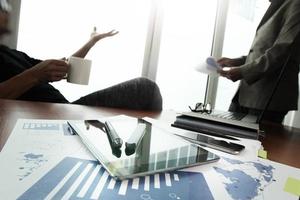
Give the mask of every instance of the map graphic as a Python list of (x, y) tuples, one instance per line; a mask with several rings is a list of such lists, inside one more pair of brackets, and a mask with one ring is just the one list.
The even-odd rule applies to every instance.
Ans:
[(249, 199), (258, 198), (263, 195), (264, 189), (274, 182), (273, 175), (274, 167), (270, 165), (265, 165), (261, 163), (251, 161), (247, 162), (243, 162), (238, 160), (231, 159), (223, 157), (223, 159), (229, 164), (226, 170), (226, 166), (222, 167), (223, 168), (218, 167), (214, 167), (215, 171), (221, 175), (225, 179), (223, 183), (227, 191), (231, 198), (235, 200), (242, 199)]
[(132, 200), (139, 199), (145, 200), (172, 199), (182, 200), (197, 199), (214, 199), (202, 173), (177, 171), (173, 171), (168, 173), (160, 173), (148, 176), (121, 181), (117, 181), (111, 177), (109, 175), (106, 171), (98, 162), (70, 157), (67, 157), (45, 175), (23, 194), (18, 198), (19, 200), (32, 199), (128, 199)]
[[(63, 152), (65, 143), (61, 138), (54, 136), (57, 135), (69, 136), (73, 135), (69, 127), (66, 123), (48, 122), (24, 122), (21, 127), (28, 135), (21, 141), (23, 146), (25, 147), (22, 152), (18, 152), (17, 162), (18, 164), (18, 169), (17, 174), (19, 182), (23, 180), (29, 176), (37, 170), (44, 164), (49, 161), (49, 157), (56, 157), (55, 153), (52, 155), (48, 153), (53, 151), (54, 153), (54, 149)], [(48, 134), (50, 133), (53, 137), (49, 139), (45, 140), (43, 136), (46, 132)], [(31, 148), (35, 146), (35, 152), (30, 152)], [(62, 126), (62, 133), (58, 131), (60, 131), (60, 126)]]
[(45, 162), (47, 162), (47, 159), (44, 158), (43, 154), (36, 154), (30, 153), (20, 152), (21, 156), (21, 160), (22, 166), (19, 167), (19, 180), (21, 181), (25, 178), (30, 175), (37, 169)]

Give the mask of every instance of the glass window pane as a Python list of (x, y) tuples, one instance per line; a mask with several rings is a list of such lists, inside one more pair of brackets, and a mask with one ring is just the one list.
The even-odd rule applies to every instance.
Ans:
[[(228, 13), (226, 27), (222, 57), (234, 58), (247, 55), (254, 37), (255, 35), (256, 29), (262, 17), (269, 5), (269, 1), (265, 0), (231, 0)], [(233, 82), (221, 76), (219, 79), (216, 102), (215, 108), (219, 110), (228, 110), (231, 100), (235, 93), (238, 86), (239, 82)]]
[(151, 0), (65, 0), (28, 0), (22, 1), (20, 19), (18, 49), (24, 51), (33, 57), (43, 59), (68, 57), (80, 48), (88, 39), (94, 27), (97, 27), (97, 32), (106, 32), (115, 29), (120, 33), (111, 38), (107, 38), (97, 43), (86, 57), (93, 60), (90, 81), (88, 86), (75, 85), (62, 81), (53, 84), (71, 101), (75, 100), (83, 95), (141, 75), (148, 24), (148, 20), (150, 12)]
[(207, 75), (195, 71), (195, 66), (203, 61), (207, 57), (210, 55), (211, 51), (216, 11), (217, 4), (217, 0), (202, 1), (196, 0), (163, 0), (164, 16), (163, 27), (157, 75), (157, 83), (159, 84), (162, 94), (164, 102), (164, 109), (187, 110), (189, 105), (193, 105), (197, 102), (204, 102), (205, 90), (206, 89)]

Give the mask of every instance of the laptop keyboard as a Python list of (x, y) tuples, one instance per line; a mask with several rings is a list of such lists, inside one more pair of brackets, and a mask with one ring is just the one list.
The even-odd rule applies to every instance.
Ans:
[(214, 113), (210, 114), (213, 117), (220, 118), (224, 119), (235, 120), (239, 121), (240, 120), (247, 115), (245, 113), (241, 113), (227, 112), (223, 112), (225, 113), (212, 114)]

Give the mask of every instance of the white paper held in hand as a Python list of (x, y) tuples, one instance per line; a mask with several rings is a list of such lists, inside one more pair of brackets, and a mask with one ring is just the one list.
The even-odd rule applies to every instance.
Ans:
[(208, 57), (206, 60), (207, 66), (209, 67), (213, 67), (215, 69), (221, 69), (220, 65), (218, 64), (216, 59), (213, 57)]
[(217, 71), (218, 69), (222, 69), (220, 65), (218, 64), (216, 59), (213, 57), (210, 57), (206, 58), (205, 62), (202, 63), (196, 66), (195, 68), (197, 71), (211, 75), (218, 75)]

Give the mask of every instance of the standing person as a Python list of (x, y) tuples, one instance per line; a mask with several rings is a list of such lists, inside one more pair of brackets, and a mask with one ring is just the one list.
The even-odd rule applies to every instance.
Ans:
[(267, 109), (264, 115), (263, 119), (277, 123), (281, 123), (289, 110), (297, 110), (298, 98), (298, 78), (300, 58), (300, 44), (295, 42), (296, 38), (300, 35), (300, 0), (272, 0), (270, 5), (259, 25), (251, 48), (248, 55), (233, 59), (223, 57), (217, 61), (221, 66), (226, 67), (219, 71), (220, 75), (225, 77), (233, 81), (241, 80), (240, 84), (236, 93), (232, 100), (229, 110), (232, 111), (254, 114), (259, 116), (270, 98), (279, 76), (286, 61), (287, 63), (283, 75)]
[[(63, 60), (51, 59), (42, 61), (31, 57), (24, 53), (0, 44), (0, 98), (36, 101), (62, 103), (70, 103), (57, 89), (52, 86), (49, 82), (59, 81), (65, 78), (68, 70), (69, 65)], [(162, 98), (158, 86), (151, 80), (144, 78), (136, 78), (116, 85), (106, 89), (98, 91), (80, 98), (72, 103), (77, 104), (96, 106), (102, 106), (122, 108), (132, 109), (155, 110), (162, 110)], [(72, 55), (74, 56), (84, 58), (92, 47), (100, 40), (109, 37), (113, 36), (119, 32), (111, 31), (103, 34), (94, 33), (85, 45)], [(6, 0), (0, 0), (0, 37), (10, 32), (8, 26), (10, 6)]]

